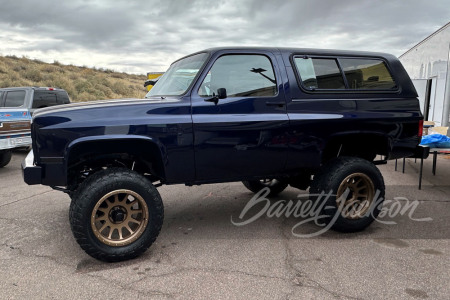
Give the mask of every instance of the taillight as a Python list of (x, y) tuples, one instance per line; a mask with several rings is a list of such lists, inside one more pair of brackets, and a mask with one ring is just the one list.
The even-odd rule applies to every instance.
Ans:
[(420, 120), (419, 123), (418, 136), (421, 137), (423, 136), (423, 130), (424, 120)]

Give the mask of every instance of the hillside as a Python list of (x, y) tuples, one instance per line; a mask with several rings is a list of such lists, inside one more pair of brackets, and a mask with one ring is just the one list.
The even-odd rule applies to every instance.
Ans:
[(68, 93), (72, 101), (86, 101), (100, 99), (134, 98), (143, 98), (146, 93), (146, 89), (142, 86), (147, 76), (115, 72), (110, 70), (73, 66), (75, 65), (63, 65), (56, 61), (51, 64), (36, 60), (32, 60), (24, 57), (8, 56), (4, 57), (0, 56), (0, 88), (6, 87), (23, 86), (33, 86), (56, 87), (65, 89)]

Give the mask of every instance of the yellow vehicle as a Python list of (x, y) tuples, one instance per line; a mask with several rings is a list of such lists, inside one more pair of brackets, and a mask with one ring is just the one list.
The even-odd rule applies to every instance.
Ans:
[(148, 80), (145, 81), (144, 86), (145, 87), (147, 87), (147, 91), (148, 91), (152, 88), (154, 84), (161, 75), (165, 73), (163, 72), (148, 72), (147, 75)]

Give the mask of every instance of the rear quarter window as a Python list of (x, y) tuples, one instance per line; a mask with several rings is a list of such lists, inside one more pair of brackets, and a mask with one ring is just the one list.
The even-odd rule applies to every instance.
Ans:
[(383, 61), (376, 59), (339, 59), (350, 89), (362, 89), (367, 90), (376, 89), (387, 90), (394, 89), (397, 87), (386, 65)]
[(332, 58), (310, 57), (304, 56), (302, 57), (294, 56), (294, 61), (301, 85), (304, 89), (312, 91), (341, 90), (359, 90), (363, 91), (380, 90), (397, 90), (397, 86), (386, 64), (383, 60), (375, 58), (344, 58), (340, 57)]

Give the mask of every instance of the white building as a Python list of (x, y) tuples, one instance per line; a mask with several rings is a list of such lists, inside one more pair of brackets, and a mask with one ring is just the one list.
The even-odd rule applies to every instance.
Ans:
[(418, 92), (422, 110), (425, 120), (434, 121), (437, 126), (448, 126), (449, 122), (450, 100), (450, 61), (449, 57), (450, 53), (450, 22), (403, 54), (399, 58), (412, 80)]

